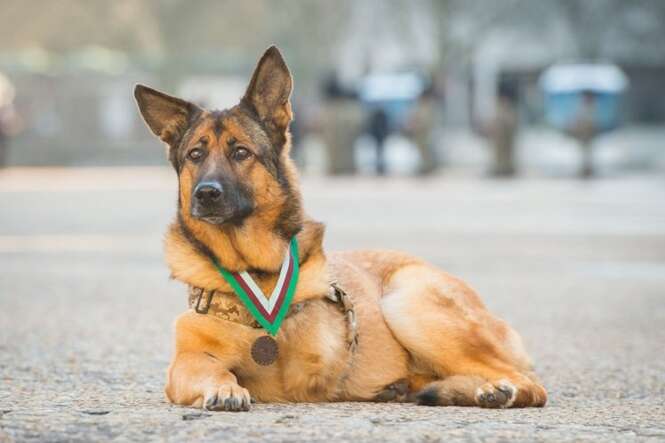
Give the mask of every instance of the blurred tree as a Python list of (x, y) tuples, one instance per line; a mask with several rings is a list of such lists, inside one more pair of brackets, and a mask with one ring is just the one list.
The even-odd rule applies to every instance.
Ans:
[(342, 24), (347, 17), (350, 0), (327, 2), (283, 0), (276, 1), (266, 0), (241, 1), (223, 0), (116, 0), (112, 2), (101, 0), (63, 0), (37, 3), (21, 0), (3, 0), (0, 28), (2, 32), (0, 50), (7, 51), (38, 48), (58, 53), (62, 53), (94, 45), (123, 51), (131, 55), (161, 61), (160, 76), (176, 77), (185, 72), (192, 72), (207, 64), (217, 70), (224, 66), (228, 71), (250, 69), (258, 55), (270, 44), (279, 44), (287, 53), (290, 64), (301, 78), (314, 80), (330, 62), (331, 51)]
[(532, 2), (528, 0), (505, 0), (501, 2), (489, 2), (482, 0), (433, 0), (433, 10), (438, 23), (437, 32), (439, 51), (439, 66), (443, 68), (451, 63), (460, 64), (468, 64), (477, 44), (485, 38), (488, 30), (504, 25), (520, 22), (519, 15), (525, 5), (532, 5), (538, 2)]
[(628, 2), (624, 0), (561, 0), (556, 3), (560, 14), (573, 35), (578, 57), (582, 59), (595, 60), (603, 58), (617, 58), (617, 49), (622, 50), (624, 57), (630, 58), (636, 56), (659, 57), (665, 62), (665, 48), (662, 44), (665, 34), (665, 2), (658, 0), (644, 0), (637, 2)]
[[(562, 23), (569, 31), (577, 56), (581, 58), (611, 58), (617, 55), (645, 60), (665, 60), (665, 0), (626, 1), (622, 0), (506, 0), (499, 2), (484, 0), (385, 0), (340, 0), (333, 2), (306, 0), (113, 0), (66, 0), (48, 1), (2, 0), (0, 51), (36, 48), (62, 53), (93, 45), (119, 50), (141, 59), (155, 62), (164, 78), (194, 72), (207, 66), (216, 72), (248, 71), (258, 55), (269, 44), (276, 43), (284, 49), (300, 82), (312, 88), (322, 73), (339, 64), (339, 52), (334, 50), (350, 31), (351, 12), (370, 1), (369, 10), (380, 10), (382, 14), (363, 18), (369, 22), (364, 30), (376, 49), (385, 43), (372, 34), (378, 28), (369, 25), (372, 20), (383, 20), (382, 32), (392, 32), (403, 44), (402, 52), (408, 52), (416, 29), (429, 19), (435, 26), (425, 28), (438, 48), (438, 60), (433, 68), (468, 65), (476, 47), (496, 28), (523, 29), (528, 35)], [(366, 52), (358, 63), (370, 61)], [(422, 11), (417, 19), (413, 20), (415, 10)]]

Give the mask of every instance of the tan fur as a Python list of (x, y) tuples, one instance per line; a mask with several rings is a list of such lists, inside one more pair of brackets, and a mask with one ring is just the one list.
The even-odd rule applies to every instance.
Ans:
[[(280, 54), (272, 47), (260, 61), (243, 103), (249, 103), (264, 122), (268, 135), (234, 107), (222, 118), (223, 130), (215, 132), (213, 117), (204, 113), (189, 140), (192, 145), (204, 137), (213, 154), (224, 158), (233, 138), (253, 150), (266, 143), (266, 137), (284, 142), (278, 158), (292, 192), (287, 197), (286, 188), (258, 161), (245, 162), (228, 171), (252, 186), (257, 209), (239, 226), (214, 226), (189, 215), (192, 184), (199, 166), (186, 162), (179, 174), (180, 218), (192, 235), (209, 249), (223, 266), (232, 271), (260, 269), (253, 277), (266, 295), (271, 293), (289, 241), (274, 230), (287, 205), (298, 204), (293, 216), (302, 221), (297, 236), (302, 267), (293, 303), (307, 301), (301, 311), (286, 318), (276, 338), (279, 348), (279, 359), (271, 366), (259, 366), (250, 356), (251, 343), (266, 332), (243, 324), (189, 311), (177, 318), (175, 352), (168, 371), (166, 394), (172, 403), (217, 409), (242, 410), (249, 408), (249, 396), (264, 402), (308, 402), (374, 400), (387, 387), (406, 379), (411, 398), (425, 404), (496, 407), (544, 406), (548, 395), (533, 373), (519, 335), (504, 322), (489, 313), (476, 293), (461, 281), (414, 257), (395, 251), (358, 251), (325, 255), (322, 248), (323, 226), (302, 216), (295, 168), (288, 155), (288, 122), (291, 117), (289, 101), (291, 78)], [(219, 274), (209, 258), (185, 236), (178, 221), (171, 226), (165, 240), (166, 259), (174, 278), (191, 285), (232, 295), (232, 289)], [(352, 352), (347, 343), (347, 321), (336, 307), (324, 299), (331, 281), (336, 281), (352, 298), (358, 326), (358, 348)], [(148, 120), (155, 115), (143, 108), (151, 101), (137, 96), (144, 116), (155, 133), (168, 124)], [(237, 310), (246, 309), (237, 298)]]

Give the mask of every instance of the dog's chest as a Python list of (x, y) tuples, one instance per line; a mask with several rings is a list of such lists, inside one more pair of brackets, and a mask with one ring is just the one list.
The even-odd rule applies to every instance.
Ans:
[[(341, 381), (349, 368), (352, 356), (346, 339), (347, 327), (345, 318), (334, 307), (323, 301), (306, 305), (301, 312), (286, 319), (276, 337), (279, 356), (273, 364), (266, 366), (258, 365), (251, 357), (251, 349), (246, 350), (247, 354), (243, 359), (244, 365), (235, 372), (242, 383), (258, 400), (271, 399), (280, 399), (284, 401), (316, 401), (336, 399), (342, 387)], [(264, 334), (257, 330), (256, 338)]]

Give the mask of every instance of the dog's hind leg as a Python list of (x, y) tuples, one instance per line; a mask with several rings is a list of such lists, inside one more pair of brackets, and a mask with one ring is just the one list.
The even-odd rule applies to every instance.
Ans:
[(416, 397), (419, 404), (494, 407), (513, 407), (544, 406), (547, 398), (546, 392), (532, 373), (529, 361), (518, 334), (503, 321), (491, 315), (474, 292), (462, 282), (428, 265), (412, 264), (397, 270), (386, 280), (382, 309), (386, 321), (398, 341), (410, 352), (419, 371), (431, 371), (432, 375), (439, 380), (425, 386)]

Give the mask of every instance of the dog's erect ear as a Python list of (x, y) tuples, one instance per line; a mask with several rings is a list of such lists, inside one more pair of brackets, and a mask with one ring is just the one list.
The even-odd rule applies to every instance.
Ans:
[(199, 107), (192, 103), (168, 95), (140, 84), (135, 87), (134, 94), (140, 111), (146, 123), (154, 134), (173, 148), (177, 146), (188, 128), (194, 116), (202, 111)]
[(292, 116), (291, 106), (289, 101), (292, 90), (292, 78), (288, 68), (279, 50), (274, 46), (270, 46), (263, 55), (258, 63), (242, 101), (253, 109), (260, 119), (272, 130), (279, 134), (284, 135), (291, 120)]

